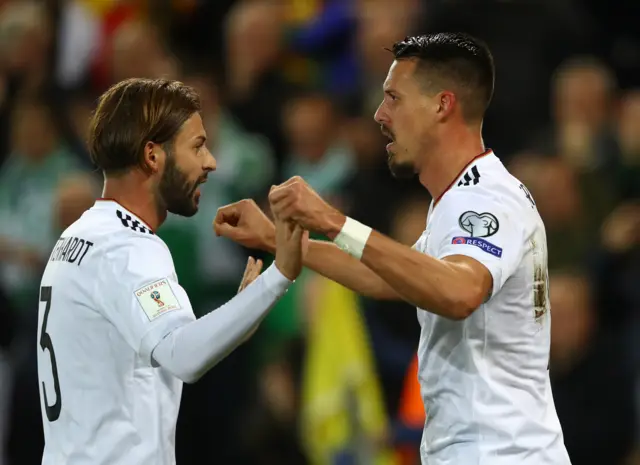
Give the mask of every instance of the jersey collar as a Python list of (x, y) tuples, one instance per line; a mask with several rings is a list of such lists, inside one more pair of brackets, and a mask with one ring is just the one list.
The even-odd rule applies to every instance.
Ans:
[(477, 155), (468, 162), (460, 171), (452, 181), (443, 192), (439, 195), (437, 199), (434, 200), (433, 207), (435, 207), (442, 198), (455, 184), (464, 174), (466, 172), (470, 165), (482, 158), (486, 157), (488, 155), (493, 155), (493, 149), (487, 149), (482, 153)]
[(120, 209), (129, 214), (136, 219), (154, 233), (157, 232), (145, 221), (138, 215), (123, 206), (118, 202), (114, 199), (110, 198), (98, 198), (93, 206), (96, 208), (105, 208), (114, 210)]

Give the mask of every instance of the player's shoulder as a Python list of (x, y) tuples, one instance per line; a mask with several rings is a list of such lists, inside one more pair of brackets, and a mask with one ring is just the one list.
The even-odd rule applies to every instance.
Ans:
[(120, 233), (121, 237), (155, 236), (153, 230), (141, 219), (114, 201), (108, 200), (97, 200), (93, 207), (81, 218), (86, 226), (106, 232), (109, 234), (115, 234)]
[(475, 158), (461, 173), (448, 190), (441, 198), (439, 203), (452, 207), (463, 205), (475, 205), (479, 207), (490, 207), (501, 211), (519, 214), (536, 206), (525, 186), (510, 173), (493, 151), (489, 151)]
[(93, 238), (96, 246), (110, 260), (121, 261), (131, 261), (131, 256), (140, 257), (153, 262), (170, 257), (170, 252), (163, 240), (157, 236), (149, 226), (141, 219), (114, 201), (106, 201), (98, 200), (93, 207), (83, 214), (81, 218), (68, 229), (68, 235), (82, 232), (86, 235)]
[[(450, 188), (435, 204), (430, 222), (436, 230), (446, 230), (451, 224), (457, 224), (463, 230), (475, 236), (482, 227), (486, 236), (495, 234), (499, 231), (507, 231), (527, 237), (543, 226), (533, 199), (524, 185), (510, 173), (497, 157), (493, 153), (475, 160), (463, 171)], [(467, 185), (465, 178), (472, 180)]]

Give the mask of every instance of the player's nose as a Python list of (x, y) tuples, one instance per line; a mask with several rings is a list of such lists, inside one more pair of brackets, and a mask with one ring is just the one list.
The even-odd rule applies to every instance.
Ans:
[(204, 170), (208, 172), (215, 171), (217, 167), (217, 162), (215, 158), (211, 152), (207, 149), (207, 154), (205, 158), (205, 163), (203, 167)]
[(384, 107), (383, 103), (381, 103), (374, 114), (374, 119), (378, 124), (389, 123), (389, 119), (388, 115), (384, 109)]

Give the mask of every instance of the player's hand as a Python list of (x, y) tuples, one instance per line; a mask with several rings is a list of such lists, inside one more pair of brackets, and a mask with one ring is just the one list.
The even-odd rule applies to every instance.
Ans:
[(267, 217), (253, 200), (249, 199), (245, 199), (235, 203), (219, 208), (213, 223), (214, 230), (217, 236), (222, 236), (230, 239), (248, 248), (262, 250), (273, 253), (275, 249), (275, 229), (274, 225)]
[(239, 287), (238, 292), (239, 293), (243, 290), (256, 279), (260, 274), (262, 269), (263, 263), (260, 259), (256, 260), (252, 257), (249, 257), (248, 260), (241, 283)]
[(272, 211), (276, 217), (298, 223), (305, 229), (327, 235), (333, 233), (337, 234), (346, 220), (345, 216), (327, 203), (299, 176), (295, 176), (282, 184), (271, 188), (269, 195), (269, 199)]
[(276, 266), (281, 273), (291, 281), (295, 280), (301, 272), (302, 268), (303, 255), (307, 246), (308, 240), (308, 231), (304, 230), (301, 225), (293, 222), (284, 220), (277, 216), (275, 217), (276, 239), (276, 255), (275, 262)]

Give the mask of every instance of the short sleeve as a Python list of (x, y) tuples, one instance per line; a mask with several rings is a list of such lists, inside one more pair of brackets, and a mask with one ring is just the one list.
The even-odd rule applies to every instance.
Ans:
[(151, 237), (135, 237), (129, 241), (110, 249), (107, 258), (110, 273), (106, 276), (104, 302), (103, 307), (106, 318), (111, 321), (130, 346), (146, 361), (151, 365), (151, 353), (158, 343), (173, 330), (196, 319), (186, 292), (178, 283), (171, 255), (167, 247), (161, 242)]
[(478, 193), (453, 193), (444, 197), (435, 210), (430, 240), (434, 247), (436, 258), (442, 259), (454, 255), (464, 255), (472, 258), (483, 264), (489, 271), (493, 278), (492, 296), (496, 294), (515, 271), (521, 260), (523, 252), (523, 232), (522, 219), (517, 218), (495, 199)]

